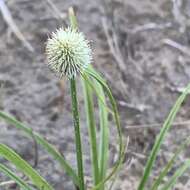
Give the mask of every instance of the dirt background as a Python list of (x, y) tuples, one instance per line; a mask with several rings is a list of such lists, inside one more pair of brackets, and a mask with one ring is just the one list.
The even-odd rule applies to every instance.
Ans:
[[(3, 110), (13, 115), (44, 136), (62, 152), (72, 165), (76, 167), (73, 140), (73, 132), (68, 84), (66, 80), (63, 88), (56, 77), (47, 69), (44, 51), (45, 45), (48, 35), (57, 28), (68, 24), (67, 9), (73, 5), (77, 13), (80, 30), (84, 32), (91, 43), (94, 54), (93, 64), (105, 77), (112, 88), (119, 107), (124, 136), (130, 138), (129, 148), (126, 154), (126, 161), (113, 189), (124, 189), (136, 190), (144, 165), (159, 129), (176, 99), (190, 80), (190, 53), (189, 49), (190, 41), (190, 0), (184, 0), (132, 0), (107, 0), (103, 1), (99, 0), (92, 1), (88, 0), (51, 0), (61, 13), (62, 19), (57, 17), (57, 13), (46, 0), (7, 0), (6, 3), (17, 25), (35, 50), (33, 53), (27, 50), (11, 31), (11, 30), (0, 14), (0, 81), (4, 83), (4, 88), (1, 89), (1, 106)], [(177, 146), (189, 135), (190, 103), (187, 99), (180, 112), (172, 129), (168, 135), (153, 171), (152, 175), (153, 179), (172, 155)], [(61, 169), (44, 151), (39, 148), (39, 160), (37, 168), (46, 179), (53, 184), (56, 190), (73, 190), (74, 188), (71, 182)], [(0, 122), (0, 142), (9, 145), (33, 165), (34, 159), (34, 153), (33, 142), (26, 138), (11, 126)], [(90, 181), (90, 170), (89, 151), (86, 126), (85, 125), (85, 116), (81, 105), (81, 118), (85, 158), (86, 181)], [(190, 189), (189, 177), (188, 171), (179, 181), (175, 189), (183, 190)], [(168, 179), (184, 160), (189, 157), (190, 151), (188, 150), (180, 156), (175, 168), (169, 173)], [(115, 143), (114, 126), (111, 137), (112, 141), (110, 145), (110, 158), (117, 156)], [(84, 104), (80, 93), (80, 85), (79, 87), (80, 104)], [(0, 174), (0, 183), (6, 178)], [(16, 187), (8, 187), (8, 189), (16, 189)], [(115, 161), (111, 158), (110, 165)], [(6, 162), (1, 158), (0, 162)]]

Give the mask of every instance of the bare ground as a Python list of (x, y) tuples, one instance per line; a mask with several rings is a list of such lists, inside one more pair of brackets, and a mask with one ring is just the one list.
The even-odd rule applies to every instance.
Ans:
[[(62, 13), (63, 19), (58, 19), (56, 13), (48, 4), (46, 0), (8, 0), (6, 2), (17, 25), (25, 37), (31, 44), (36, 52), (30, 53), (15, 36), (5, 22), (2, 16), (0, 16), (0, 80), (4, 82), (4, 87), (1, 91), (1, 106), (3, 110), (13, 115), (43, 135), (59, 149), (75, 167), (75, 161), (72, 122), (70, 112), (70, 101), (67, 81), (65, 81), (63, 89), (56, 77), (47, 70), (44, 52), (45, 43), (50, 32), (61, 26), (65, 26), (69, 23), (66, 15), (68, 7), (74, 6), (77, 12), (80, 28), (92, 42), (92, 47), (94, 51), (94, 65), (107, 79), (118, 102), (124, 135), (130, 138), (129, 148), (126, 157), (126, 162), (115, 185), (115, 189), (124, 189), (136, 190), (144, 165), (159, 129), (176, 99), (190, 80), (189, 46), (190, 42), (189, 26), (190, 22), (190, 0), (179, 1), (159, 0), (155, 1), (147, 0), (140, 1), (136, 0), (131, 1), (111, 0), (102, 1), (98, 0), (94, 1), (82, 0), (78, 1), (60, 0), (51, 0)], [(176, 123), (164, 143), (152, 176), (156, 176), (182, 140), (189, 136), (189, 100), (187, 100), (177, 117)], [(56, 190), (67, 189), (74, 189), (67, 176), (65, 176), (60, 167), (39, 148), (39, 162), (37, 167), (43, 176), (53, 184)], [(34, 157), (33, 142), (27, 139), (11, 126), (1, 123), (0, 142), (8, 144), (33, 164)], [(179, 181), (177, 189), (182, 190), (190, 189), (187, 172)], [(88, 147), (85, 143), (86, 176), (89, 176), (90, 168)], [(87, 143), (85, 123), (85, 116), (81, 114), (83, 141)], [(189, 150), (177, 160), (176, 169), (190, 154)], [(112, 142), (110, 150), (113, 158), (116, 153), (116, 147)], [(0, 182), (6, 179), (1, 175)], [(79, 102), (83, 103), (81, 95)], [(168, 177), (172, 175), (172, 171)]]

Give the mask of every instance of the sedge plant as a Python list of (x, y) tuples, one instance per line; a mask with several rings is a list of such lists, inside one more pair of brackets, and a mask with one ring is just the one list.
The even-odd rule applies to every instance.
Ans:
[[(67, 28), (61, 28), (55, 31), (47, 41), (46, 52), (49, 68), (60, 77), (65, 77), (69, 80), (65, 81), (70, 83), (70, 91), (72, 103), (73, 124), (74, 128), (76, 150), (77, 172), (72, 168), (68, 162), (56, 148), (49, 143), (41, 136), (14, 118), (1, 111), (0, 114), (0, 118), (4, 120), (8, 123), (23, 131), (26, 135), (32, 138), (46, 150), (54, 159), (58, 161), (63, 169), (70, 177), (77, 189), (82, 190), (89, 188), (85, 186), (84, 174), (82, 144), (80, 128), (80, 124), (77, 91), (77, 79), (80, 77), (83, 84), (83, 88), (87, 121), (87, 126), (89, 134), (90, 149), (91, 155), (93, 184), (89, 189), (105, 189), (105, 185), (108, 180), (117, 173), (118, 169), (122, 162), (124, 150), (122, 140), (121, 129), (118, 112), (115, 100), (112, 95), (111, 91), (105, 81), (95, 70), (91, 65), (92, 57), (91, 49), (89, 43), (81, 32), (80, 33), (77, 27), (77, 21), (72, 8), (69, 8), (69, 15), (71, 26)], [(0, 165), (0, 171), (2, 172), (13, 180), (22, 188), (27, 189), (31, 189), (31, 184), (35, 186), (38, 189), (48, 190), (53, 188), (46, 180), (25, 161), (13, 150), (2, 143), (0, 146), (0, 156), (5, 158), (27, 177), (30, 183), (20, 178), (9, 168), (5, 165)], [(112, 115), (115, 121), (118, 133), (118, 137), (119, 152), (117, 161), (108, 173), (109, 132), (108, 123), (108, 112)], [(94, 113), (94, 97), (97, 96), (99, 108), (100, 138), (100, 142), (97, 146), (97, 135), (98, 129)], [(108, 108), (106, 100), (106, 95), (110, 102), (111, 108)]]
[[(56, 148), (47, 141), (40, 135), (27, 126), (6, 113), (0, 110), (0, 118), (20, 130), (29, 137), (34, 139), (36, 143), (40, 145), (57, 161), (73, 182), (77, 190), (108, 190), (107, 182), (115, 178), (121, 166), (124, 159), (125, 147), (123, 143), (122, 133), (118, 111), (116, 102), (109, 87), (104, 79), (92, 66), (92, 52), (88, 42), (83, 34), (78, 30), (77, 21), (73, 9), (69, 8), (70, 27), (66, 28), (61, 28), (55, 31), (47, 41), (46, 52), (49, 68), (60, 77), (66, 77), (70, 85), (70, 91), (72, 103), (72, 110), (74, 131), (76, 151), (77, 172)], [(176, 115), (190, 90), (190, 84), (178, 99), (166, 120), (156, 140), (149, 157), (137, 190), (157, 190), (161, 188), (163, 190), (170, 190), (175, 184), (178, 178), (190, 167), (190, 162), (188, 158), (182, 166), (181, 166), (167, 182), (163, 184), (164, 179), (173, 166), (175, 161), (181, 152), (185, 150), (190, 143), (189, 137), (184, 143), (182, 143), (156, 179), (148, 189), (147, 183), (150, 178), (152, 169), (157, 156), (166, 135), (169, 130)], [(15, 182), (21, 189), (28, 190), (32, 190), (34, 185), (35, 189), (44, 190), (55, 190), (45, 179), (12, 149), (4, 144), (0, 144), (0, 157), (2, 157), (16, 167), (16, 171), (12, 171), (7, 165), (0, 163), (0, 171)], [(92, 179), (93, 183), (91, 186), (87, 187), (85, 183), (85, 176), (83, 156), (82, 135), (80, 129), (80, 118), (78, 104), (77, 90), (78, 78), (80, 78), (82, 83), (86, 114), (88, 135), (89, 139), (90, 147)], [(108, 164), (109, 160), (109, 148), (110, 132), (108, 116), (111, 115), (115, 123), (118, 137), (118, 159), (110, 169)], [(98, 119), (94, 113), (95, 103), (97, 99), (99, 114)], [(16, 173), (17, 170), (23, 173), (28, 178), (21, 178)], [(0, 182), (0, 189), (2, 184)]]

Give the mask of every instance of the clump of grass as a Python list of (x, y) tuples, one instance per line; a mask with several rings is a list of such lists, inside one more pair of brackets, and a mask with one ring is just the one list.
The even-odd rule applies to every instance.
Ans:
[[(145, 188), (146, 183), (148, 180), (151, 173), (152, 168), (164, 139), (172, 124), (176, 116), (176, 115), (185, 99), (188, 94), (189, 94), (190, 90), (190, 83), (186, 88), (182, 94), (177, 100), (173, 107), (164, 123), (162, 128), (158, 136), (157, 137), (152, 150), (149, 157), (144, 170), (144, 173), (141, 179), (140, 183), (138, 187), (138, 190), (144, 190)], [(159, 185), (161, 185), (162, 180), (167, 174), (167, 173), (171, 168), (176, 157), (179, 155), (180, 151), (177, 151), (174, 158), (171, 159), (164, 172), (162, 172), (155, 183), (157, 183), (149, 190), (157, 189)], [(166, 189), (169, 189), (173, 186), (169, 185)], [(180, 172), (180, 175), (178, 173), (178, 177), (181, 176), (183, 172)], [(186, 169), (187, 167), (187, 166), (189, 162), (185, 163)], [(181, 168), (184, 168), (184, 166), (181, 166)], [(182, 147), (184, 146), (183, 144)], [(186, 170), (181, 170), (184, 171)]]
[[(72, 104), (73, 123), (75, 134), (76, 155), (77, 165), (77, 172), (71, 167), (69, 163), (56, 148), (49, 143), (40, 135), (17, 120), (0, 110), (0, 118), (24, 132), (28, 136), (34, 139), (36, 143), (40, 145), (57, 161), (73, 182), (77, 189), (82, 190), (90, 189), (93, 190), (104, 190), (108, 189), (107, 182), (118, 173), (119, 169), (122, 165), (125, 149), (123, 142), (121, 126), (116, 102), (109, 87), (102, 76), (95, 70), (91, 64), (91, 50), (88, 43), (83, 34), (77, 29), (77, 20), (71, 7), (69, 10), (69, 15), (71, 26), (66, 29), (61, 28), (54, 33), (47, 43), (47, 52), (48, 62), (50, 69), (61, 77), (66, 76), (70, 84), (70, 89)], [(19, 177), (9, 168), (5, 164), (0, 164), (0, 171), (17, 183), (22, 189), (31, 190), (33, 185), (40, 190), (53, 190), (54, 188), (34, 169), (13, 150), (9, 147), (3, 144), (0, 144), (0, 156), (7, 160), (26, 176), (30, 180), (26, 180)], [(87, 187), (84, 178), (83, 155), (82, 136), (80, 130), (80, 117), (78, 107), (77, 93), (76, 86), (80, 76), (83, 86), (83, 92), (84, 96), (86, 113), (88, 136), (89, 136), (92, 171), (93, 185), (92, 187)], [(178, 99), (166, 120), (156, 140), (147, 162), (144, 172), (138, 187), (138, 190), (145, 190), (150, 176), (153, 165), (166, 135), (169, 130), (174, 119), (182, 104), (190, 90), (190, 84)], [(177, 180), (186, 170), (190, 165), (190, 161), (188, 160), (180, 167), (167, 183), (161, 186), (164, 178), (170, 170), (179, 154), (190, 144), (190, 140), (188, 138), (179, 148), (154, 182), (149, 190), (156, 190), (161, 187), (164, 190), (171, 189), (175, 184)], [(109, 167), (108, 163), (109, 159), (109, 142), (110, 130), (109, 126), (108, 115), (112, 115), (117, 130), (119, 150), (118, 153), (118, 159), (108, 172)], [(97, 122), (97, 119), (94, 114), (94, 105), (95, 97), (98, 101), (99, 117), (99, 122)], [(100, 131), (98, 131), (97, 124), (100, 123)], [(98, 135), (99, 133), (99, 143), (97, 143)]]

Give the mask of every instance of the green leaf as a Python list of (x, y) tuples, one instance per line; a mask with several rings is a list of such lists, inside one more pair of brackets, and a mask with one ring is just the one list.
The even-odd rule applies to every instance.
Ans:
[(120, 123), (119, 116), (116, 103), (111, 91), (107, 85), (104, 80), (92, 67), (88, 67), (85, 71), (82, 76), (86, 79), (86, 74), (95, 80), (101, 85), (104, 90), (105, 93), (108, 97), (112, 107), (113, 112), (113, 116), (115, 121), (118, 133), (119, 141), (119, 157), (117, 162), (108, 176), (97, 185), (91, 189), (94, 190), (99, 188), (104, 184), (115, 174), (116, 174), (118, 169), (122, 163), (124, 155), (124, 149), (122, 137), (122, 133)]
[(53, 158), (59, 162), (61, 166), (65, 171), (71, 178), (75, 184), (76, 185), (78, 186), (79, 185), (79, 181), (77, 176), (75, 172), (63, 157), (58, 151), (58, 150), (45, 140), (45, 139), (35, 132), (32, 131), (32, 129), (27, 127), (23, 124), (17, 120), (5, 113), (1, 111), (0, 112), (0, 118), (4, 120), (8, 123), (11, 124), (17, 128), (21, 130), (28, 136), (35, 139), (37, 143), (41, 145)]
[(37, 187), (41, 190), (53, 190), (53, 189), (44, 178), (43, 178), (24, 160), (15, 152), (10, 148), (7, 146), (3, 144), (0, 144), (0, 156), (1, 156), (8, 160), (13, 164), (17, 167), (16, 168), (23, 172), (26, 176), (30, 178), (30, 179), (36, 187)]
[[(108, 117), (108, 112), (109, 108), (106, 105), (106, 101), (104, 92), (102, 86), (95, 80), (91, 80), (91, 84), (90, 85), (94, 91), (97, 96), (98, 100), (99, 111), (100, 129), (99, 149), (98, 161), (99, 163), (99, 169), (100, 181), (106, 178), (107, 171), (108, 167), (109, 157), (109, 136)], [(104, 185), (103, 184), (101, 188), (102, 190), (104, 189)], [(89, 85), (89, 79), (87, 82), (88, 82)]]
[(83, 74), (82, 76), (84, 79), (92, 89), (93, 91), (96, 95), (98, 99), (99, 102), (100, 100), (102, 107), (103, 105), (105, 110), (106, 108), (107, 112), (108, 112), (112, 114), (112, 115), (114, 114), (112, 110), (106, 105), (106, 103), (100, 93), (98, 88), (97, 87), (98, 84), (102, 89), (102, 86), (95, 80), (90, 80), (89, 77), (88, 78), (86, 74)]
[(98, 184), (99, 180), (99, 174), (98, 157), (97, 145), (96, 138), (96, 125), (94, 113), (93, 95), (92, 90), (90, 86), (87, 81), (83, 78), (82, 79), (82, 80), (84, 92), (85, 107), (86, 111), (87, 119), (87, 123), (89, 134), (91, 150), (92, 169), (93, 173), (93, 180), (95, 185)]
[(17, 174), (14, 174), (10, 169), (5, 166), (1, 164), (0, 165), (0, 171), (6, 175), (6, 176), (10, 178), (14, 181), (15, 181), (15, 183), (19, 185), (19, 186), (25, 190), (32, 190), (32, 188), (23, 180), (19, 177), (18, 178)]
[[(102, 101), (99, 98), (98, 101), (99, 109), (100, 127), (100, 135), (99, 152), (99, 161), (100, 175), (100, 179), (104, 179), (106, 176), (107, 171), (108, 167), (109, 157), (109, 135), (108, 118), (108, 111), (105, 106), (106, 105), (106, 101), (104, 92), (101, 85), (95, 81), (95, 87), (99, 93), (100, 97), (101, 95)], [(104, 187), (101, 188), (104, 189)]]
[(190, 159), (189, 159), (187, 160), (186, 160), (184, 164), (179, 168), (171, 178), (161, 189), (162, 190), (170, 190), (176, 183), (178, 178), (181, 177), (190, 166)]
[(170, 128), (172, 123), (173, 122), (175, 118), (177, 113), (186, 97), (189, 92), (190, 88), (190, 83), (182, 94), (178, 99), (172, 109), (170, 113), (165, 121), (163, 126), (160, 132), (160, 133), (156, 139), (155, 143), (149, 157), (147, 162), (146, 165), (143, 176), (141, 179), (140, 183), (138, 187), (138, 190), (143, 190), (148, 179), (157, 155), (160, 149), (162, 143), (166, 134)]
[(173, 156), (169, 161), (165, 167), (161, 172), (159, 176), (155, 181), (153, 185), (150, 189), (151, 190), (157, 190), (162, 181), (167, 174), (170, 170), (174, 164), (175, 161), (180, 154), (190, 143), (190, 137), (186, 139), (185, 142), (180, 145), (180, 146), (174, 154)]

